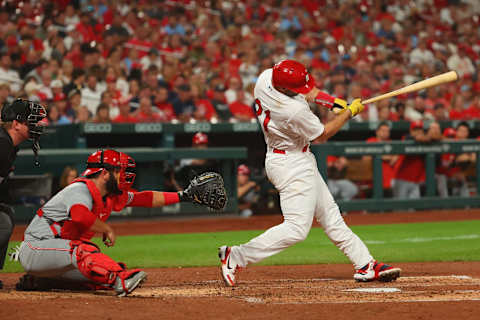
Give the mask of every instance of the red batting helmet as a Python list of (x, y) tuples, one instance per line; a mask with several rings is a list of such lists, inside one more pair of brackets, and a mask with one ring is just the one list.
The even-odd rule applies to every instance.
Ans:
[(87, 168), (82, 174), (82, 176), (88, 176), (93, 174), (99, 172), (104, 169), (110, 170), (115, 169), (121, 169), (120, 153), (116, 151), (111, 149), (105, 150), (99, 150), (93, 153), (88, 157), (87, 162)]
[(295, 92), (304, 94), (310, 92), (315, 85), (315, 81), (312, 75), (310, 75), (305, 66), (302, 64), (294, 60), (290, 60), (286, 59), (288, 60), (283, 60), (274, 65), (272, 75), (272, 83), (275, 88), (285, 88)]
[(205, 134), (201, 132), (197, 132), (193, 137), (192, 141), (193, 145), (206, 144), (208, 144), (208, 136)]
[(122, 190), (130, 190), (134, 182), (136, 175), (136, 164), (133, 158), (126, 154), (122, 152), (120, 152), (120, 161), (122, 169), (120, 174), (120, 178), (119, 189)]

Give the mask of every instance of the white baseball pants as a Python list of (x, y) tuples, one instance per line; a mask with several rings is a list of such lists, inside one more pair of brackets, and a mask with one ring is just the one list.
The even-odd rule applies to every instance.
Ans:
[(315, 217), (322, 227), (329, 238), (350, 260), (356, 269), (363, 267), (373, 259), (364, 243), (351, 230), (344, 222), (339, 209), (318, 170), (315, 157), (310, 151), (304, 152), (300, 150), (295, 152), (287, 152), (283, 154), (268, 152), (265, 161), (267, 176), (279, 192), (281, 207), (285, 222), (269, 229), (259, 236), (242, 245), (232, 247), (231, 252), (232, 257), (240, 267), (244, 267), (248, 264), (258, 262), (306, 239)]

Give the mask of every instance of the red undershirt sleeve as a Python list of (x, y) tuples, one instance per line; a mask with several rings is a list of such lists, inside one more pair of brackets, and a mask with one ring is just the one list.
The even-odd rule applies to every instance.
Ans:
[(90, 228), (94, 223), (97, 218), (85, 205), (81, 204), (74, 204), (70, 209), (70, 215), (73, 222), (80, 225), (80, 226), (86, 230), (89, 230)]
[(135, 207), (152, 207), (153, 203), (153, 192), (151, 191), (143, 191), (141, 192), (133, 192), (133, 198), (129, 204), (128, 205), (128, 206)]

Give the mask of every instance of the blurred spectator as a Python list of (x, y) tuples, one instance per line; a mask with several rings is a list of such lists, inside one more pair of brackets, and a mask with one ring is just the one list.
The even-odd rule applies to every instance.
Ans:
[(162, 114), (165, 119), (165, 121), (171, 121), (177, 118), (176, 117), (176, 116), (173, 106), (168, 100), (168, 93), (169, 95), (168, 89), (164, 86), (160, 86), (158, 90), (154, 92), (154, 104), (156, 107), (159, 113)]
[(119, 101), (118, 109), (119, 113), (117, 116), (112, 119), (113, 124), (114, 123), (135, 123), (136, 121), (135, 117), (131, 114), (129, 100), (124, 98)]
[(245, 164), (241, 164), (237, 169), (237, 191), (238, 199), (240, 214), (243, 217), (249, 217), (253, 214), (252, 207), (254, 207), (257, 202), (259, 198), (259, 187), (255, 181), (250, 180), (250, 169)]
[(75, 123), (85, 123), (90, 121), (92, 117), (92, 115), (86, 106), (80, 106), (75, 112)]
[[(186, 5), (182, 1), (159, 6), (152, 1), (36, 1), (34, 6), (24, 1), (8, 1), (14, 15), (2, 10), (0, 71), (0, 81), (10, 84), (11, 95), (15, 95), (34, 77), (38, 86), (35, 95), (39, 100), (54, 99), (49, 93), (51, 80), (61, 80), (66, 96), (73, 88), (82, 91), (82, 104), (94, 113), (100, 101), (100, 95), (110, 85), (111, 106), (116, 107), (118, 99), (115, 90), (130, 99), (132, 109), (137, 109), (143, 96), (155, 96), (161, 78), (174, 90), (186, 83), (204, 85), (213, 91), (204, 95), (204, 88), (200, 88), (198, 97), (191, 89), (192, 101), (204, 100), (201, 106), (194, 104), (190, 114), (183, 112), (178, 114), (183, 121), (230, 121), (232, 117), (228, 105), (238, 101), (245, 105), (252, 105), (247, 87), (256, 81), (259, 71), (272, 66), (272, 62), (291, 57), (306, 63), (322, 89), (337, 95), (359, 91), (354, 86), (360, 86), (361, 97), (370, 97), (451, 69), (457, 71), (462, 79), (450, 85), (427, 91), (426, 96), (420, 96), (425, 105), (411, 114), (419, 105), (409, 106), (405, 116), (410, 120), (441, 118), (441, 111), (435, 117), (435, 104), (442, 103), (450, 113), (451, 98), (459, 93), (463, 96), (464, 110), (474, 104), (474, 88), (480, 60), (480, 36), (478, 32), (478, 1), (416, 1), (414, 6), (406, 5), (404, 0), (392, 0), (386, 5), (372, 1), (354, 1), (359, 7), (336, 1), (319, 9), (322, 2), (308, 1), (293, 2), (285, 1), (256, 4), (251, 1), (210, 2), (194, 1)], [(371, 105), (356, 121), (387, 119), (392, 121), (405, 119), (395, 105), (390, 110)], [(206, 101), (212, 104), (218, 117), (210, 116)], [(352, 17), (347, 22), (338, 24), (339, 16)], [(235, 96), (242, 88), (245, 92), (243, 101)], [(458, 119), (468, 119), (469, 115), (457, 113)], [(403, 97), (392, 101), (411, 103)], [(176, 95), (169, 95), (168, 101), (172, 103)], [(85, 72), (95, 77), (85, 78)], [(227, 84), (228, 90), (220, 88)]]
[[(424, 155), (399, 155), (398, 161), (396, 162), (395, 173), (395, 178), (393, 181), (393, 194), (395, 198), (410, 199), (415, 199), (420, 198), (420, 186), (425, 180), (425, 172)], [(413, 140), (420, 143), (427, 142), (431, 140), (424, 131), (423, 127), (424, 125), (421, 120), (410, 122), (410, 132), (407, 136), (403, 137), (403, 140)]]
[(9, 84), (11, 90), (15, 93), (19, 91), (21, 87), (22, 81), (17, 71), (11, 68), (11, 60), (10, 55), (6, 52), (2, 52), (0, 55), (0, 82), (3, 83)]
[(95, 74), (91, 73), (87, 75), (86, 83), (86, 87), (81, 90), (81, 97), (82, 99), (81, 104), (87, 107), (91, 113), (96, 112), (97, 108), (101, 101), (101, 96), (102, 92), (99, 88), (97, 84), (97, 78)]
[[(228, 88), (225, 92), (225, 98), (227, 103), (230, 104), (234, 102), (239, 101), (243, 103), (248, 105), (252, 105), (254, 101), (254, 100), (253, 96), (249, 93), (247, 92), (243, 92), (243, 87), (240, 78), (236, 77), (232, 77), (231, 79), (230, 77)], [(236, 94), (241, 91), (243, 95), (240, 99)]]
[(191, 93), (191, 89), (190, 85), (186, 84), (182, 84), (177, 87), (177, 96), (172, 102), (173, 108), (178, 119), (183, 122), (188, 122), (192, 116), (195, 110), (195, 105), (192, 99)]
[(454, 96), (452, 100), (452, 104), (451, 108), (449, 112), (449, 119), (452, 120), (459, 120), (467, 118), (467, 114), (466, 110), (464, 106), (464, 99), (462, 95), (458, 94)]
[(420, 37), (418, 41), (418, 45), (415, 49), (411, 51), (410, 56), (410, 63), (416, 65), (422, 65), (432, 63), (434, 60), (434, 56), (433, 54), (427, 47), (426, 39)]
[(465, 75), (473, 75), (475, 72), (475, 67), (470, 59), (467, 55), (467, 51), (466, 44), (459, 44), (458, 49), (453, 51), (453, 54), (449, 57), (447, 61), (447, 65), (450, 70), (455, 70), (458, 74), (461, 77)]
[(244, 98), (245, 92), (241, 89), (237, 91), (236, 98), (238, 99), (229, 104), (229, 108), (231, 113), (236, 120), (243, 121), (249, 121), (253, 119), (255, 119), (255, 114), (254, 114), (252, 105), (248, 105), (244, 103), (245, 99)]
[(216, 121), (217, 117), (214, 106), (212, 104), (205, 96), (204, 90), (198, 85), (192, 85), (192, 97), (196, 108), (193, 114), (193, 118), (198, 121)]
[(163, 63), (161, 58), (160, 58), (158, 50), (154, 48), (152, 48), (151, 50), (150, 48), (148, 55), (143, 56), (140, 60), (140, 62), (142, 66), (142, 70), (146, 70), (152, 65), (156, 66), (160, 71), (162, 68)]
[(78, 177), (78, 172), (76, 168), (72, 166), (66, 166), (63, 170), (63, 171), (60, 177), (59, 184), (57, 190), (55, 190), (54, 194), (61, 190), (70, 184), (75, 179)]
[(0, 82), (0, 111), (3, 106), (6, 103), (12, 102), (13, 99), (11, 95), (10, 96), (11, 91), (10, 90), (10, 86), (8, 83), (4, 83)]
[[(69, 94), (72, 90), (77, 90), (80, 92), (83, 88), (85, 80), (85, 72), (81, 69), (74, 69), (72, 73), (72, 76), (70, 82), (69, 82), (65, 85), (63, 89), (65, 94)], [(68, 61), (70, 60), (66, 60), (64, 61)]]
[[(382, 155), (382, 171), (383, 185), (384, 191), (387, 191), (387, 193), (391, 193), (392, 184), (395, 174), (395, 165), (398, 160), (399, 156), (397, 155)], [(366, 142), (369, 143), (382, 142), (382, 143), (391, 141), (390, 136), (390, 125), (386, 122), (381, 122), (377, 127), (375, 136), (367, 139)], [(373, 156), (363, 156), (363, 159), (367, 160), (371, 160)], [(385, 196), (389, 196), (386, 193)]]
[(93, 122), (98, 123), (110, 123), (111, 121), (111, 119), (109, 113), (109, 106), (105, 104), (101, 103), (103, 104), (99, 104), (96, 110), (95, 116), (93, 120)]
[[(197, 158), (199, 159), (181, 159), (179, 163), (173, 168), (167, 165), (167, 168), (165, 174), (167, 188), (168, 187), (173, 190), (180, 191), (187, 186), (190, 178), (193, 177), (193, 173), (198, 173), (208, 171), (217, 171), (217, 163), (215, 159)], [(196, 149), (204, 149), (208, 148), (209, 141), (206, 133), (198, 132), (194, 134), (192, 141), (192, 147)]]
[(413, 122), (421, 120), (423, 120), (427, 118), (425, 112), (425, 103), (423, 98), (419, 96), (418, 96), (413, 100), (411, 100), (407, 101), (407, 105), (405, 111), (405, 118), (409, 121), (413, 121)]
[(136, 122), (162, 122), (166, 121), (166, 117), (159, 113), (152, 106), (151, 99), (148, 97), (142, 97), (140, 100), (140, 105), (138, 109), (132, 114), (135, 121)]
[(327, 156), (328, 178), (328, 187), (335, 199), (342, 200), (350, 200), (354, 198), (358, 193), (358, 186), (354, 183), (346, 178), (346, 175), (348, 166), (348, 162), (347, 158), (342, 156), (338, 157), (332, 156)]
[(213, 93), (212, 103), (220, 120), (223, 121), (228, 121), (232, 116), (230, 109), (227, 103), (226, 102), (225, 93), (225, 89), (224, 85), (220, 84), (219, 84), (215, 86)]
[[(448, 180), (452, 178), (458, 172), (458, 168), (454, 168), (454, 163), (456, 154), (450, 153), (443, 153), (437, 158), (436, 171), (435, 178), (436, 176), (438, 195), (444, 198), (449, 196), (449, 185)], [(451, 141), (455, 140), (456, 133), (455, 129), (449, 127), (444, 130), (442, 135), (444, 141)]]

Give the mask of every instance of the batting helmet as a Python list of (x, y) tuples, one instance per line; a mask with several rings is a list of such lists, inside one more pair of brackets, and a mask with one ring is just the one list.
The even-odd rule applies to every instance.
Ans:
[(105, 150), (99, 150), (93, 153), (88, 157), (87, 162), (87, 168), (82, 174), (82, 176), (88, 176), (93, 174), (99, 172), (104, 169), (110, 170), (117, 169), (122, 169), (120, 153), (116, 151), (111, 149)]
[(208, 144), (208, 137), (205, 133), (199, 132), (198, 132), (193, 136), (192, 143), (193, 145)]
[(304, 94), (310, 92), (315, 85), (315, 81), (312, 75), (310, 75), (305, 66), (302, 64), (294, 60), (290, 60), (286, 59), (288, 60), (283, 60), (274, 65), (272, 75), (272, 83), (275, 88), (285, 88), (295, 92)]
[(120, 178), (119, 189), (122, 190), (130, 190), (134, 182), (136, 175), (136, 164), (133, 158), (126, 154), (122, 152), (120, 152), (120, 161), (122, 169), (120, 174)]

